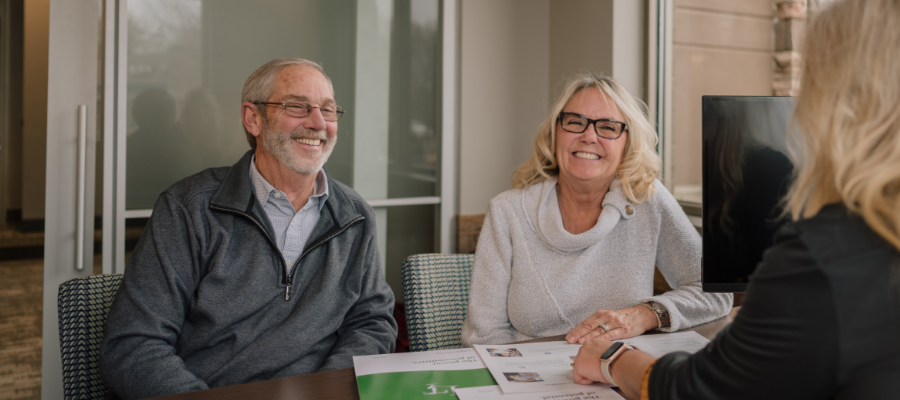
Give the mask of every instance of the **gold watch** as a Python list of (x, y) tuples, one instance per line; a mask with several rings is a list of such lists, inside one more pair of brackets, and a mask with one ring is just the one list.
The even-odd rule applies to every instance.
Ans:
[(668, 310), (661, 304), (652, 300), (647, 302), (639, 303), (641, 305), (646, 307), (652, 311), (655, 315), (658, 321), (658, 325), (657, 329), (667, 328), (671, 327), (671, 325)]

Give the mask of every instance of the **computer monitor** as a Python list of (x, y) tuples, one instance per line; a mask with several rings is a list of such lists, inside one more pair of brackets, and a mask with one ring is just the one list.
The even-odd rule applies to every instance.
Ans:
[(761, 260), (764, 251), (772, 245), (774, 233), (787, 219), (783, 214), (783, 199), (789, 186), (793, 171), (793, 165), (788, 156), (787, 133), (794, 102), (790, 97), (729, 96), (702, 96), (702, 239), (703, 245), (702, 272), (702, 284), (704, 292), (745, 292), (748, 280)]

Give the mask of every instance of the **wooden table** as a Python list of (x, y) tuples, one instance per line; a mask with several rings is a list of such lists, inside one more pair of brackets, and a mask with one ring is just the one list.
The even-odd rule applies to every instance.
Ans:
[[(205, 400), (209, 399), (224, 400), (238, 399), (275, 400), (317, 399), (328, 400), (359, 400), (354, 368), (342, 369), (229, 386), (154, 398), (158, 400)], [(723, 329), (730, 324), (739, 309), (737, 306), (726, 316), (711, 322), (684, 331), (694, 331), (711, 340)], [(559, 340), (565, 340), (563, 335), (558, 336), (532, 340), (524, 342), (535, 342)]]

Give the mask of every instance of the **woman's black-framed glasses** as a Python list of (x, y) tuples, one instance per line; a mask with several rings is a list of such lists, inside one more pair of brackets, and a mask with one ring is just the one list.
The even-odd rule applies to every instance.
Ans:
[(609, 119), (591, 119), (576, 113), (566, 112), (560, 112), (558, 119), (563, 130), (573, 133), (584, 133), (590, 125), (594, 125), (595, 131), (598, 137), (609, 139), (618, 139), (627, 129), (626, 123)]
[(291, 100), (283, 103), (273, 102), (253, 102), (254, 104), (261, 105), (277, 105), (283, 107), (287, 115), (299, 118), (307, 117), (311, 112), (313, 108), (319, 108), (325, 120), (333, 122), (339, 120), (345, 112), (341, 107), (336, 105), (314, 106), (309, 102), (302, 100)]

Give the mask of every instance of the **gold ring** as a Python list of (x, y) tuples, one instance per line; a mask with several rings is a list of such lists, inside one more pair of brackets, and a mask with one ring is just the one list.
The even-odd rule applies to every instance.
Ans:
[(602, 322), (601, 321), (598, 325), (599, 328), (602, 328), (607, 334), (610, 330), (610, 329), (607, 325)]

